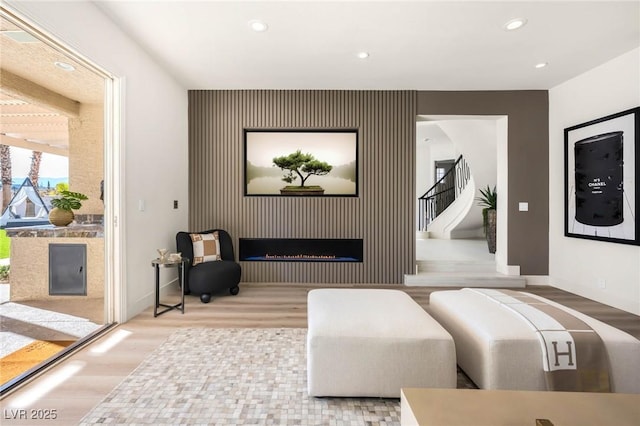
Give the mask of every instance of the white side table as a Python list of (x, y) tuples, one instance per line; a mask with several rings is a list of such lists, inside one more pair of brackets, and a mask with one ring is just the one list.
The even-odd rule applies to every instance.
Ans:
[[(178, 261), (162, 261), (159, 259), (154, 259), (151, 263), (155, 270), (155, 296), (154, 317), (174, 309), (179, 309), (184, 315), (184, 298), (185, 266), (189, 259), (183, 258)], [(160, 303), (160, 268), (177, 268), (178, 268), (180, 277), (181, 289), (181, 302), (176, 304), (171, 305)], [(164, 307), (165, 309), (161, 311), (157, 311), (160, 307)]]

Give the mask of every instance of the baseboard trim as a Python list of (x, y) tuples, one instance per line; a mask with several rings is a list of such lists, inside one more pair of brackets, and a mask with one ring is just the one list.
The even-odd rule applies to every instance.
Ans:
[(526, 280), (527, 285), (528, 285), (551, 286), (550, 281), (550, 277), (547, 275), (527, 275), (523, 276)]
[(505, 275), (516, 276), (520, 276), (520, 266), (518, 265), (501, 265), (496, 262), (496, 266), (497, 272), (498, 272)]
[(431, 273), (424, 273), (413, 275), (404, 275), (404, 286), (428, 287), (477, 287), (500, 288), (526, 288), (526, 278), (519, 276), (508, 276), (495, 273), (477, 273), (433, 272)]

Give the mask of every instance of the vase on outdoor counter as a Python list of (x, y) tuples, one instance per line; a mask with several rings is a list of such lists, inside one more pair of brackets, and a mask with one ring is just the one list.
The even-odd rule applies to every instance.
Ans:
[(73, 211), (54, 207), (49, 213), (49, 220), (53, 225), (58, 226), (66, 226), (70, 224), (74, 219), (74, 215)]

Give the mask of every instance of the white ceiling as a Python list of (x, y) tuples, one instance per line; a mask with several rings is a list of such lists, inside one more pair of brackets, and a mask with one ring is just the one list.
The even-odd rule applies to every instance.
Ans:
[[(510, 1), (494, 2), (472, 1), (408, 1), (126, 1), (96, 1), (97, 5), (184, 85), (190, 89), (394, 89), (441, 90), (491, 90), (548, 89), (628, 51), (640, 45), (640, 1)], [(507, 32), (501, 26), (514, 17), (528, 18), (528, 24), (517, 31)], [(250, 30), (248, 22), (254, 19), (264, 20), (269, 26), (268, 32), (257, 33)], [(365, 60), (357, 59), (356, 52), (367, 50), (371, 56)], [(534, 65), (541, 62), (549, 62), (547, 68), (535, 69)]]

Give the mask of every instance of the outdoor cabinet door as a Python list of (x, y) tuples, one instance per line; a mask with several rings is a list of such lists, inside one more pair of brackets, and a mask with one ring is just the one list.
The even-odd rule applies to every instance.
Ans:
[(49, 244), (49, 295), (81, 295), (85, 296), (87, 294), (86, 275), (86, 244)]

